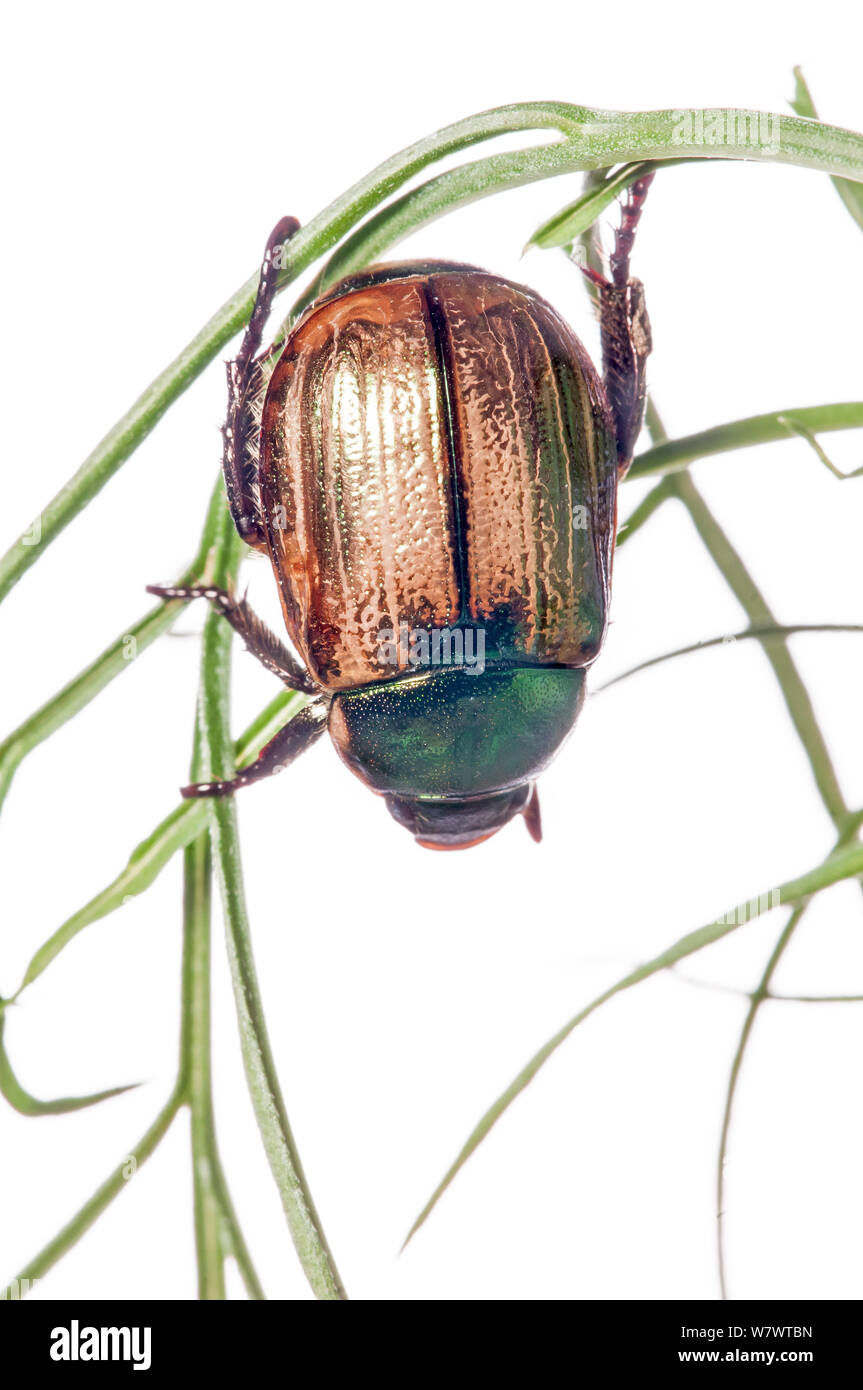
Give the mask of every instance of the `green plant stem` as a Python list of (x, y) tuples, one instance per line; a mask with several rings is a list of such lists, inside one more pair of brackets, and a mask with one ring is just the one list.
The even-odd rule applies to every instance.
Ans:
[(769, 992), (764, 1002), (777, 1003), (814, 1004), (863, 1003), (863, 995), (798, 995), (780, 994)]
[(863, 476), (863, 466), (853, 470), (846, 472), (835, 465), (814, 434), (798, 420), (784, 416), (779, 417), (791, 433), (805, 440), (820, 461), (837, 480), (844, 481), (849, 481)]
[[(225, 1299), (224, 1263), (228, 1254), (235, 1257), (249, 1296), (256, 1301), (265, 1297), (239, 1224), (227, 1186), (216, 1139), (211, 1068), (211, 891), (212, 871), (210, 834), (208, 828), (187, 846), (184, 852), (184, 934), (182, 1012), (179, 1075), (189, 1109), (193, 1176), (198, 1295), (203, 1300)], [(200, 721), (196, 715), (194, 749), (189, 771), (192, 783), (202, 778)]]
[[(182, 1065), (190, 1114), (195, 1236), (198, 1277), (198, 1297), (203, 1300), (224, 1300), (225, 1293), (221, 1205), (213, 1183), (212, 1157), (216, 1147), (213, 1111), (210, 1048), (210, 974), (211, 860), (209, 831), (198, 836), (184, 851), (184, 932)], [(192, 760), (192, 779), (201, 776), (196, 757)]]
[[(758, 984), (752, 993), (733, 1059), (728, 1080), (718, 1153), (716, 1186), (717, 1198), (717, 1256), (721, 1298), (727, 1299), (727, 1267), (724, 1234), (725, 1173), (734, 1104), (743, 1063), (759, 1010), (766, 1001), (780, 998), (770, 994), (770, 985), (780, 962), (809, 905), (808, 900), (803, 900), (792, 912), (774, 946)], [(863, 818), (863, 812), (858, 811), (849, 816), (832, 852), (837, 855), (856, 841)], [(799, 1002), (825, 1002), (814, 998), (807, 1000), (800, 996)]]
[[(248, 1294), (255, 1301), (265, 1297), (237, 1218), (224, 1174), (216, 1138), (212, 1091), (211, 1058), (210, 951), (211, 929), (211, 852), (209, 831), (198, 836), (184, 851), (184, 961), (180, 1073), (190, 1114), (195, 1220), (195, 1231), (199, 1298), (203, 1300), (225, 1299), (224, 1264), (227, 1255), (235, 1258)], [(200, 774), (194, 758), (191, 776), (196, 779)]]
[[(25, 1268), (13, 1283), (19, 1290), (24, 1282), (40, 1278), (79, 1240), (159, 1144), (182, 1105), (190, 1109), (199, 1298), (224, 1299), (224, 1261), (227, 1254), (234, 1255), (251, 1299), (265, 1298), (231, 1202), (215, 1138), (210, 1058), (210, 839), (205, 820), (203, 829), (185, 849), (184, 878), (184, 939), (182, 985), (182, 1022), (177, 1077), (169, 1100), (138, 1145), (54, 1239)], [(109, 1091), (83, 1100), (44, 1103), (25, 1096), (28, 1106), (16, 1105), (25, 1114), (60, 1113), (117, 1093)], [(2, 1030), (5, 1016), (0, 1011), (0, 1075), (3, 1071)], [(192, 761), (192, 776), (198, 776), (199, 756), (197, 748)], [(4, 1294), (10, 1297), (12, 1283)]]
[[(788, 649), (787, 640), (780, 636), (763, 637), (763, 648), (772, 666), (791, 718), (810, 764), (819, 794), (839, 834), (843, 834), (849, 820), (849, 812), (840, 788), (827, 747), (816, 720), (810, 697)], [(688, 472), (675, 472), (666, 479), (669, 492), (683, 503), (703, 543), (747, 616), (752, 628), (774, 628), (780, 626), (741, 558), (711, 512)], [(657, 450), (667, 447), (667, 433), (654, 401), (648, 398), (646, 423)], [(796, 412), (798, 418), (807, 412)]]
[[(766, 636), (761, 639), (763, 648), (779, 683), (789, 714), (808, 758), (820, 796), (837, 830), (843, 833), (849, 814), (827, 747), (816, 720), (811, 700), (788, 649), (786, 638), (779, 636)], [(777, 620), (737, 552), (709, 509), (689, 474), (676, 474), (672, 484), (674, 491), (686, 508), (706, 548), (746, 614), (752, 627), (767, 628), (778, 626)]]
[(612, 998), (730, 934), (741, 926), (780, 904), (795, 905), (837, 882), (863, 874), (863, 846), (855, 845), (830, 855), (822, 864), (779, 887), (777, 903), (775, 893), (766, 893), (738, 905), (712, 923), (686, 935), (648, 962), (632, 971), (602, 993), (574, 1016), (535, 1054), (510, 1085), (484, 1114), (412, 1226), (405, 1240), (405, 1245), (425, 1222), (435, 1206), (461, 1169), (493, 1127), (517, 1097), (522, 1093), (550, 1058), (577, 1027)]
[(0, 1001), (0, 1093), (11, 1107), (24, 1116), (37, 1117), (70, 1113), (99, 1103), (136, 1088), (138, 1083), (112, 1088), (82, 1097), (71, 1097), (45, 1101), (35, 1098), (20, 1085), (10, 1063), (6, 1050), (4, 1038), (5, 1024), (5, 1001)]
[(167, 1133), (182, 1103), (183, 1097), (180, 1088), (175, 1088), (151, 1125), (138, 1142), (121, 1161), (105, 1181), (54, 1238), (24, 1266), (17, 1276), (0, 1295), (0, 1299), (15, 1297), (22, 1284), (41, 1278), (75, 1245), (114, 1199), (134, 1177)]
[[(541, 145), (464, 164), (436, 176), (380, 209), (338, 248), (300, 302), (303, 307), (323, 286), (368, 264), (401, 239), (443, 215), (488, 194), (571, 172), (605, 169), (614, 164), (657, 160), (754, 158), (824, 168), (819, 157), (827, 148), (817, 136), (821, 124), (797, 120), (791, 130), (786, 116), (772, 118), (781, 125), (780, 139), (726, 140), (721, 145), (705, 143), (698, 138), (695, 121), (688, 135), (681, 127), (679, 110), (632, 113), (592, 111), (574, 108), (579, 113), (574, 124), (564, 116), (559, 127), (565, 137), (553, 145)], [(837, 130), (832, 138), (837, 156), (842, 149), (842, 168), (833, 165), (827, 172), (849, 174), (852, 179), (860, 179), (863, 137)], [(725, 119), (735, 124), (745, 113), (725, 109)]]
[[(88, 903), (65, 922), (35, 953), (28, 965), (21, 983), (12, 998), (16, 999), (47, 967), (81, 930), (124, 905), (128, 899), (145, 891), (155, 880), (176, 852), (190, 844), (207, 826), (207, 810), (205, 801), (192, 799), (182, 801), (135, 849), (123, 871)], [(253, 760), (269, 740), (305, 703), (307, 697), (297, 692), (284, 691), (279, 693), (251, 724), (234, 746), (235, 766), (243, 766)]]
[(841, 634), (863, 634), (863, 624), (775, 624), (767, 627), (748, 628), (733, 634), (727, 634), (687, 645), (645, 660), (629, 668), (613, 678), (594, 688), (593, 696), (603, 692), (641, 672), (656, 666), (684, 656), (719, 647), (731, 647), (739, 641), (754, 640), (764, 641), (768, 637), (787, 637), (798, 634)]
[[(786, 635), (761, 636), (765, 653), (770, 661), (794, 725), (806, 753), (821, 798), (838, 831), (837, 852), (857, 839), (861, 816), (848, 811), (825, 743), (816, 720), (808, 692), (788, 651)], [(670, 492), (682, 501), (707, 549), (746, 614), (753, 628), (774, 628), (779, 626), (742, 560), (716, 521), (688, 474), (675, 472), (665, 479)], [(772, 976), (806, 909), (806, 900), (797, 906), (782, 931), (748, 1009), (732, 1063), (721, 1132), (717, 1170), (717, 1246), (721, 1297), (726, 1298), (726, 1277), (723, 1233), (724, 1173), (734, 1100), (739, 1076), (758, 1010), (766, 997)], [(667, 435), (653, 400), (648, 400), (647, 425), (657, 449), (664, 448)]]
[[(812, 995), (777, 993), (769, 990), (764, 999), (764, 1003), (825, 1004), (848, 1003), (863, 1003), (863, 994), (822, 995)], [(704, 990), (721, 993), (750, 1001), (757, 996), (758, 990), (750, 991), (697, 978), (674, 970), (673, 975), (682, 983)]]
[(541, 249), (567, 248), (595, 224), (598, 218), (632, 183), (661, 169), (695, 162), (691, 159), (648, 161), (623, 165), (613, 170), (604, 170), (604, 177), (591, 181), (585, 188), (580, 197), (557, 212), (543, 223), (531, 236), (524, 248), (525, 252), (534, 247)]
[[(863, 135), (796, 117), (771, 117), (779, 130), (764, 137), (752, 128), (751, 113), (728, 108), (699, 113), (709, 119), (722, 119), (724, 134), (720, 145), (705, 141), (693, 110), (689, 132), (681, 128), (681, 111), (613, 112), (555, 103), (525, 103), (478, 114), (417, 142), (375, 169), (300, 230), (286, 250), (283, 283), (290, 283), (408, 180), (435, 161), (500, 134), (548, 129), (559, 137), (549, 143), (468, 163), (427, 182), (370, 219), (372, 226), (360, 239), (366, 259), (434, 218), (481, 197), (560, 174), (649, 159), (712, 158), (742, 158), (794, 164), (863, 182)], [(170, 405), (188, 388), (245, 322), (251, 310), (257, 281), (254, 275), (237, 290), (125, 414), (38, 517), (38, 532), (30, 527), (0, 561), (1, 600), (55, 538), (94, 497), (155, 426)]]
[(667, 482), (664, 478), (660, 483), (656, 484), (635, 508), (631, 514), (621, 526), (616, 537), (616, 549), (618, 549), (633, 537), (671, 495)]
[[(842, 178), (833, 177), (831, 181), (850, 214), (861, 229), (863, 229), (863, 188), (858, 184)], [(795, 79), (795, 95), (790, 104), (798, 116), (814, 119), (818, 119), (816, 108), (801, 68), (797, 66), (793, 71)]]
[(725, 1172), (734, 1100), (745, 1054), (760, 1007), (767, 1000), (770, 981), (808, 905), (802, 902), (791, 913), (772, 951), (759, 983), (751, 997), (732, 1062), (726, 1095), (720, 1138), (717, 1168), (717, 1248), (718, 1270), (721, 1296), (723, 1300), (728, 1298), (724, 1230)]
[(227, 1185), (218, 1151), (214, 1142), (213, 1151), (210, 1158), (210, 1182), (214, 1195), (218, 1200), (221, 1216), (221, 1240), (224, 1254), (234, 1256), (249, 1298), (255, 1301), (265, 1301), (265, 1295), (254, 1266), (239, 1223)]
[(811, 434), (863, 427), (863, 402), (843, 402), (829, 405), (782, 410), (746, 418), (673, 440), (665, 439), (637, 456), (627, 476), (631, 479), (670, 474), (684, 470), (693, 462), (701, 458), (769, 442), (788, 440), (795, 436), (789, 429), (789, 421), (797, 422)]
[[(171, 601), (162, 603), (132, 624), (107, 648), (54, 696), (10, 734), (0, 745), (0, 808), (3, 803), (14, 775), (25, 756), (77, 714), (117, 676), (130, 668), (136, 658), (175, 622), (185, 604)], [(219, 476), (214, 487), (197, 553), (191, 564), (175, 583), (179, 585), (205, 581), (214, 531), (221, 509), (224, 484)]]
[[(305, 1177), (285, 1107), (272, 1054), (255, 967), (246, 908), (234, 798), (211, 798), (209, 812), (214, 856), (221, 888), (229, 959), (247, 1081), (264, 1146), (282, 1202), (291, 1236), (310, 1286), (319, 1299), (338, 1300), (347, 1298)], [(207, 779), (228, 777), (235, 761), (230, 736), (229, 689), (231, 630), (217, 613), (207, 618), (203, 636), (199, 712), (202, 741), (202, 774)], [(214, 583), (225, 587), (233, 582), (240, 556), (240, 544), (226, 508), (222, 537), (214, 568)]]

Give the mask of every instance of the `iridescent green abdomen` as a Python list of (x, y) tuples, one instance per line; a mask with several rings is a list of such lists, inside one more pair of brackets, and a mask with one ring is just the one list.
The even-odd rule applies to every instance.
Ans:
[(529, 782), (544, 769), (572, 728), (584, 696), (584, 670), (524, 667), (473, 674), (455, 669), (428, 672), (337, 696), (330, 711), (329, 730), (342, 757), (374, 790), (403, 797), (459, 798), (477, 796)]

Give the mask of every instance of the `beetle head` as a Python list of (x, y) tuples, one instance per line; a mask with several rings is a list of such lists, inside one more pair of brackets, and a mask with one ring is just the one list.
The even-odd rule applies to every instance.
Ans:
[(487, 839), (518, 814), (524, 815), (531, 837), (538, 842), (541, 837), (541, 830), (537, 792), (528, 784), (488, 795), (461, 799), (409, 799), (388, 795), (386, 803), (393, 817), (410, 831), (422, 847), (438, 850), (452, 850), (469, 848)]

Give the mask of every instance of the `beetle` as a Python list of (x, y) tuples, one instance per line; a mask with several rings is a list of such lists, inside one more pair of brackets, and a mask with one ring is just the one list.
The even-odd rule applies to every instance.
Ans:
[(535, 780), (571, 732), (585, 697), (585, 672), (600, 650), (606, 632), (619, 480), (629, 467), (645, 409), (645, 365), (652, 343), (642, 283), (629, 275), (630, 253), (651, 174), (628, 189), (606, 276), (584, 266), (598, 299), (603, 363), (602, 378), (573, 330), (539, 294), (478, 268), (449, 262), (411, 261), (380, 265), (343, 280), (304, 311), (282, 345), (261, 351), (263, 332), (277, 286), (281, 248), (300, 226), (293, 217), (280, 220), (267, 242), (255, 304), (236, 359), (228, 363), (229, 402), (222, 463), (231, 515), (243, 541), (270, 557), (294, 654), (257, 617), (243, 598), (209, 586), (149, 586), (165, 600), (203, 598), (215, 605), (262, 663), (289, 687), (311, 696), (304, 708), (233, 779), (184, 787), (183, 796), (223, 796), (285, 767), (327, 730), (340, 756), (425, 848), (454, 849), (476, 845), (521, 813), (534, 840), (542, 837)]

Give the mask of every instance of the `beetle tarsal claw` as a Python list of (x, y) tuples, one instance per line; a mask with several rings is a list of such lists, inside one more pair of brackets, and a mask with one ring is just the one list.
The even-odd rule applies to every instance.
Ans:
[(217, 781), (207, 783), (191, 784), (181, 788), (181, 796), (185, 799), (195, 799), (209, 797), (222, 797), (233, 793), (233, 783), (229, 781)]

